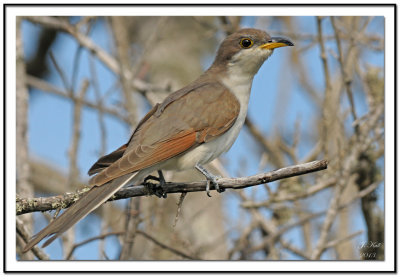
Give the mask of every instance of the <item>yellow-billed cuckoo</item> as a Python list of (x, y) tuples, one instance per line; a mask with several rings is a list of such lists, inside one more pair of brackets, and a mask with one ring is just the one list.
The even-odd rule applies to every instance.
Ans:
[(122, 187), (128, 183), (137, 183), (154, 171), (159, 171), (160, 177), (160, 183), (164, 181), (160, 170), (181, 170), (195, 168), (202, 172), (219, 192), (215, 177), (209, 173), (201, 166), (208, 163), (219, 156), (230, 148), (236, 139), (245, 120), (250, 92), (253, 78), (265, 60), (273, 53), (273, 49), (286, 46), (293, 46), (292, 42), (283, 38), (271, 37), (265, 32), (257, 29), (243, 29), (228, 36), (222, 43), (211, 67), (192, 83), (168, 96), (163, 102), (153, 107), (139, 123), (128, 142), (113, 152), (100, 158), (89, 171), (89, 175), (97, 174), (90, 179), (91, 189), (76, 202), (29, 241), (23, 252), (27, 251), (47, 236), (52, 236), (44, 243), (43, 247), (47, 246), (64, 232), (103, 203)]

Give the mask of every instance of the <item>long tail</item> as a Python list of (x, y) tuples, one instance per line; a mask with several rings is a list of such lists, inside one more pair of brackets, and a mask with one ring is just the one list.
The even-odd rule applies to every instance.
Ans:
[(59, 216), (57, 218), (50, 222), (50, 224), (35, 235), (31, 239), (26, 245), (22, 252), (26, 252), (29, 250), (43, 239), (49, 236), (52, 236), (44, 243), (42, 247), (46, 247), (63, 233), (106, 201), (117, 191), (135, 177), (138, 174), (132, 174), (120, 177), (109, 183), (104, 184), (100, 186), (94, 186), (76, 202)]

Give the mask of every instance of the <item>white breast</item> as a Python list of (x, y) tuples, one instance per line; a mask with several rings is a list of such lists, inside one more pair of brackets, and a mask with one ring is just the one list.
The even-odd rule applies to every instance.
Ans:
[(222, 79), (221, 81), (237, 98), (240, 104), (240, 112), (234, 124), (229, 130), (219, 137), (209, 142), (203, 144), (178, 157), (173, 158), (167, 161), (163, 167), (166, 169), (182, 170), (192, 168), (197, 164), (207, 164), (222, 154), (230, 149), (237, 137), (244, 123), (247, 113), (249, 99), (253, 76), (250, 77), (241, 75), (235, 78), (235, 74), (228, 74), (229, 78)]

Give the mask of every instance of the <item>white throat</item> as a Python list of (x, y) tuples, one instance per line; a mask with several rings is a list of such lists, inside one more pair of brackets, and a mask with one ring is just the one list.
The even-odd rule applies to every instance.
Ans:
[(258, 71), (261, 66), (265, 61), (273, 52), (272, 50), (263, 49), (259, 47), (254, 47), (254, 48), (243, 50), (234, 55), (231, 60), (227, 65), (227, 71), (225, 77), (221, 79), (222, 83), (228, 88), (229, 88), (231, 92), (235, 94), (241, 104), (241, 109), (245, 107), (247, 111), (247, 106), (252, 83), (254, 76)]
[(224, 77), (220, 81), (236, 96), (240, 103), (241, 109), (241, 113), (246, 116), (249, 97), (254, 76), (258, 71), (261, 66), (267, 58), (271, 55), (273, 51), (256, 47), (251, 49), (247, 49), (239, 52), (235, 55), (227, 65), (227, 71)]
[(236, 66), (235, 67), (229, 68), (227, 74), (220, 80), (236, 97), (240, 103), (240, 116), (242, 112), (246, 113), (253, 79), (254, 75), (252, 74), (243, 74), (235, 70)]

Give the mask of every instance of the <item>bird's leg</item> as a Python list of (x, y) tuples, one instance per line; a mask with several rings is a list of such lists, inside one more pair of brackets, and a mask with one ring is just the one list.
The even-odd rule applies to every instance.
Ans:
[(167, 198), (167, 194), (164, 189), (165, 189), (166, 183), (165, 179), (161, 170), (158, 170), (159, 180), (161, 191), (161, 195), (163, 198)]
[(167, 195), (164, 190), (166, 183), (165, 179), (161, 170), (156, 171), (158, 172), (159, 177), (156, 177), (152, 175), (147, 176), (144, 180), (144, 183), (145, 185), (152, 184), (147, 181), (150, 180), (154, 180), (159, 182), (158, 188), (156, 185), (156, 188), (154, 192), (155, 195), (159, 197), (167, 198)]
[(209, 172), (203, 167), (201, 165), (197, 164), (195, 167), (198, 171), (202, 173), (207, 179), (207, 181), (206, 192), (209, 197), (211, 197), (210, 192), (210, 183), (212, 183), (217, 191), (220, 193), (225, 191), (225, 189), (221, 189), (218, 184), (217, 181), (218, 177), (215, 176)]

